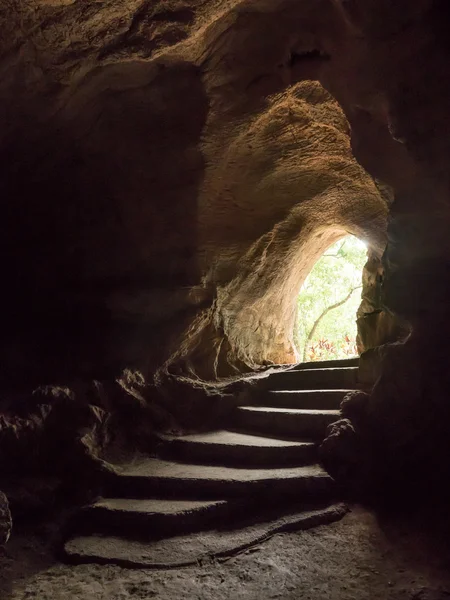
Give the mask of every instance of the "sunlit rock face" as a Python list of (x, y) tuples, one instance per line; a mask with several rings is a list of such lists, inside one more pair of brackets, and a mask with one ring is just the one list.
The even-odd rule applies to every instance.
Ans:
[[(414, 329), (406, 344), (383, 348), (379, 383), (363, 403), (374, 426), (354, 431), (363, 439), (371, 431), (370, 447), (384, 457), (395, 451), (397, 462), (413, 455), (415, 463), (446, 454), (444, 441), (436, 453), (425, 441), (447, 421), (447, 361), (442, 342), (448, 328), (450, 238), (448, 113), (450, 80), (445, 74), (450, 52), (446, 29), (448, 8), (444, 0), (309, 0), (118, 2), (29, 1), (0, 13), (0, 107), (3, 126), (0, 132), (1, 247), (3, 259), (1, 378), (7, 388), (94, 379), (114, 380), (124, 368), (140, 368), (146, 382), (157, 369), (212, 380), (247, 371), (269, 362), (293, 362), (296, 358), (292, 342), (295, 297), (307, 272), (326, 247), (348, 232), (367, 240), (377, 261), (384, 247), (388, 198), (373, 178), (394, 190), (387, 232), (388, 245), (382, 260), (383, 282), (381, 308)], [(433, 402), (432, 423), (418, 417)], [(393, 463), (383, 460), (385, 476)]]
[[(367, 362), (378, 363), (377, 352), (368, 353), (367, 351), (389, 343), (403, 341), (409, 336), (411, 329), (409, 322), (399, 315), (392, 312), (386, 305), (384, 298), (384, 283), (386, 275), (386, 269), (381, 256), (375, 251), (369, 248), (367, 261), (363, 269), (362, 278), (362, 300), (357, 312), (357, 346), (359, 354), (363, 354), (360, 364), (362, 369)], [(372, 383), (377, 379), (372, 377)]]

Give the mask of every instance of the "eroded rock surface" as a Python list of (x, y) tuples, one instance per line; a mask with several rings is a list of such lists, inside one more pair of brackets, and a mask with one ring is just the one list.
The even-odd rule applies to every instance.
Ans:
[[(375, 456), (396, 456), (384, 474), (407, 461), (412, 466), (435, 458), (445, 471), (448, 373), (446, 346), (448, 326), (450, 243), (448, 106), (450, 101), (450, 78), (445, 76), (450, 53), (447, 37), (448, 5), (442, 0), (344, 0), (253, 2), (248, 0), (128, 2), (28, 1), (0, 10), (0, 110), (4, 126), (0, 134), (1, 246), (5, 287), (2, 299), (1, 383), (11, 398), (22, 385), (30, 391), (48, 383), (72, 389), (74, 382), (121, 381), (121, 373), (139, 370), (147, 393), (154, 372), (211, 380), (237, 375), (271, 363), (288, 363), (297, 360), (292, 338), (296, 295), (307, 272), (326, 247), (348, 232), (369, 241), (374, 262), (383, 274), (382, 298), (377, 286), (363, 298), (371, 315), (359, 347), (377, 346), (412, 328), (406, 343), (386, 348), (376, 387), (367, 403)], [(138, 392), (130, 395), (156, 420), (168, 424), (171, 417)], [(90, 430), (100, 431), (103, 412), (86, 407)], [(138, 414), (114, 402), (104, 415)], [(93, 446), (90, 436), (76, 435), (84, 448)], [(385, 244), (388, 207), (387, 250), (379, 263)], [(440, 439), (437, 449), (429, 440)]]
[(7, 497), (4, 493), (0, 491), (0, 547), (4, 546), (7, 543), (11, 533), (12, 525), (12, 520)]
[[(4, 150), (2, 197), (15, 199), (8, 204), (2, 235), (12, 293), (4, 297), (6, 377), (25, 364), (27, 376), (39, 383), (57, 377), (104, 375), (135, 364), (149, 373), (168, 361), (172, 369), (210, 379), (245, 371), (267, 362), (284, 363), (296, 360), (292, 337), (296, 295), (307, 272), (326, 247), (348, 231), (369, 241), (379, 256), (385, 239), (386, 197), (351, 155), (349, 126), (338, 104), (314, 79), (330, 57), (315, 39), (337, 34), (340, 13), (327, 1), (316, 7), (286, 1), (282, 7), (223, 2), (119, 4), (28, 4), (23, 9), (20, 28), (5, 30), (1, 102), (8, 124), (0, 142)], [(32, 294), (33, 313), (26, 309)], [(26, 32), (31, 43), (22, 44)]]

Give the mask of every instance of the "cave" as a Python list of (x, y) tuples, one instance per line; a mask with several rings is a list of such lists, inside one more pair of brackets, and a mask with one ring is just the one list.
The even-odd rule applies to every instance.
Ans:
[[(447, 505), (450, 464), (447, 339), (450, 292), (449, 114), (450, 96), (448, 24), (449, 9), (444, 0), (213, 0), (28, 0), (0, 2), (0, 177), (2, 274), (0, 360), (0, 550), (2, 598), (90, 598), (266, 597), (442, 599), (450, 594)], [(296, 344), (299, 290), (321, 255), (349, 234), (368, 245), (357, 320), (357, 357), (307, 362)]]

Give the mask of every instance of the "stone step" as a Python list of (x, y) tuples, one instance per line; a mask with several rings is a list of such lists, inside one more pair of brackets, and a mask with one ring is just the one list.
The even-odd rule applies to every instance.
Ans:
[(238, 520), (233, 523), (233, 527), (227, 522), (217, 529), (194, 534), (178, 536), (154, 541), (150, 543), (111, 535), (81, 535), (65, 541), (61, 554), (63, 560), (72, 564), (90, 563), (107, 564), (115, 564), (122, 567), (156, 569), (179, 567), (198, 564), (203, 561), (209, 561), (214, 557), (230, 556), (266, 540), (277, 533), (301, 530), (335, 521), (343, 517), (347, 511), (346, 505), (337, 504), (305, 510), (280, 516), (278, 508), (272, 515), (267, 515), (267, 521), (261, 520), (262, 515), (258, 515), (259, 523), (248, 523)]
[(305, 362), (297, 364), (294, 368), (295, 370), (308, 369), (338, 368), (343, 367), (358, 367), (360, 360), (359, 356), (354, 358), (339, 359), (335, 360), (319, 361)]
[(301, 465), (317, 461), (317, 452), (315, 444), (308, 441), (292, 441), (263, 437), (225, 430), (177, 437), (171, 436), (161, 436), (162, 443), (157, 452), (161, 458), (168, 458), (187, 462), (207, 464), (218, 464), (226, 466), (286, 466), (294, 464)]
[(162, 536), (173, 536), (181, 533), (197, 531), (211, 527), (213, 523), (217, 523), (230, 514), (230, 503), (225, 500), (197, 501), (162, 499), (153, 498), (147, 499), (111, 498), (102, 498), (79, 511), (68, 524), (66, 533), (79, 535), (85, 533), (107, 533), (111, 535), (123, 535), (132, 539), (155, 539)]
[(110, 477), (105, 495), (126, 498), (151, 498), (151, 497), (201, 500), (210, 499), (246, 498), (255, 494), (271, 494), (294, 495), (302, 501), (326, 497), (333, 491), (333, 481), (320, 465), (316, 465), (275, 468), (240, 468), (232, 467), (196, 465), (150, 458), (144, 458), (127, 466), (118, 474)]
[(324, 439), (328, 425), (340, 419), (340, 410), (319, 410), (245, 406), (236, 407), (233, 417), (234, 427), (239, 430), (276, 436), (287, 436), (294, 438)]
[(319, 390), (266, 390), (254, 395), (251, 399), (253, 405), (281, 408), (316, 409), (323, 410), (338, 410), (343, 399), (353, 389), (327, 389)]
[(265, 379), (262, 388), (273, 390), (291, 390), (334, 389), (358, 389), (361, 387), (357, 380), (358, 367), (343, 367), (341, 368), (320, 368), (293, 370), (286, 371), (272, 374)]

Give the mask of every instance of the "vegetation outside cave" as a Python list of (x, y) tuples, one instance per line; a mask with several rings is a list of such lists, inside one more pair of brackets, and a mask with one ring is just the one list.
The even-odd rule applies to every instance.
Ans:
[(367, 245), (352, 235), (348, 235), (330, 247), (316, 263), (303, 284), (298, 299), (298, 315), (294, 338), (302, 361), (331, 360), (358, 356), (356, 344), (356, 314), (361, 301), (362, 279), (362, 271), (367, 259)]

